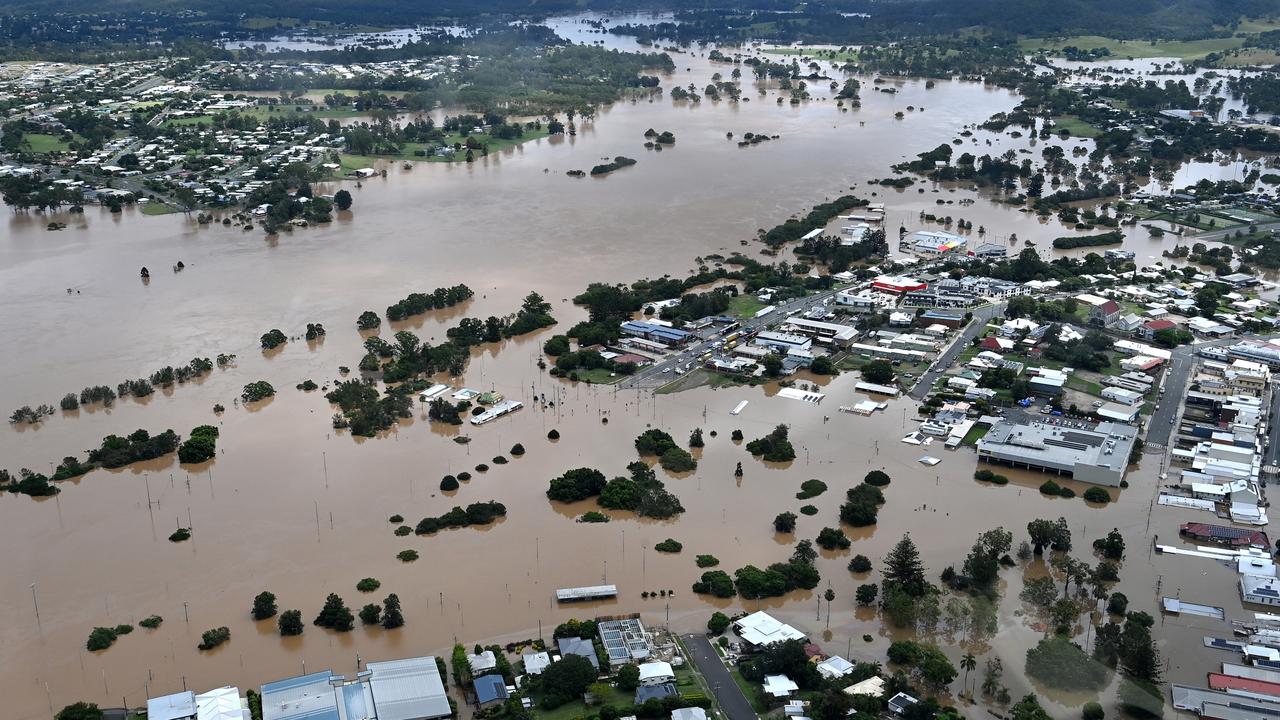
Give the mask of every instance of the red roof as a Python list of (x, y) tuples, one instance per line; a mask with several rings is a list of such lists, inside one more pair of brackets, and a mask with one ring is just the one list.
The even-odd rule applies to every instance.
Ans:
[(1121, 309), (1119, 305), (1113, 300), (1108, 300), (1097, 307), (1100, 312), (1107, 315), (1118, 313)]
[(1144, 323), (1144, 327), (1154, 332), (1175, 328), (1176, 324), (1170, 320), (1164, 319), (1158, 319)]
[(997, 351), (1002, 349), (1002, 348), (997, 339), (991, 336), (987, 336), (982, 339), (979, 346), (987, 350), (993, 350)]
[(1211, 672), (1208, 676), (1208, 686), (1214, 690), (1241, 690), (1253, 693), (1280, 697), (1280, 684), (1247, 678), (1230, 676)]

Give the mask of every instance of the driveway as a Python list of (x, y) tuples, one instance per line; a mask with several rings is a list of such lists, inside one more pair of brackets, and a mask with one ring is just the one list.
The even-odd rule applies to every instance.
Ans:
[(732, 677), (708, 638), (702, 634), (686, 634), (682, 638), (690, 658), (707, 682), (720, 706), (730, 720), (757, 720), (757, 716), (747, 699)]

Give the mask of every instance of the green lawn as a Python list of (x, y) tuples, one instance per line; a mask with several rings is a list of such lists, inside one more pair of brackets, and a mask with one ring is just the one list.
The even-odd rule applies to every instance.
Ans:
[(729, 672), (734, 681), (742, 691), (746, 698), (750, 703), (754, 711), (758, 713), (764, 713), (767, 709), (763, 703), (761, 698), (762, 690), (759, 685), (750, 682), (743, 678), (736, 667), (730, 667)]
[(961, 443), (964, 445), (976, 445), (979, 440), (989, 432), (990, 426), (975, 426), (970, 429), (962, 439)]
[(152, 201), (145, 204), (140, 205), (142, 214), (152, 216), (166, 215), (178, 212), (178, 210), (164, 203), (155, 201)]
[(1021, 38), (1018, 44), (1027, 52), (1044, 50), (1053, 54), (1070, 45), (1083, 50), (1106, 48), (1112, 53), (1110, 58), (1100, 58), (1104, 62), (1109, 59), (1170, 57), (1188, 61), (1202, 58), (1211, 53), (1217, 53), (1242, 47), (1244, 42), (1243, 38), (1212, 38), (1188, 41), (1126, 41), (1098, 36), (1084, 35), (1051, 40), (1042, 38)]
[(602, 368), (593, 368), (595, 369), (583, 370), (581, 369), (574, 371), (580, 381), (596, 384), (611, 384), (619, 382), (626, 376), (619, 374), (614, 374), (609, 370)]
[(1067, 378), (1066, 387), (1086, 393), (1097, 397), (1101, 397), (1101, 386), (1097, 383), (1091, 382), (1082, 378), (1074, 373)]
[(731, 315), (735, 315), (739, 317), (748, 318), (754, 317), (755, 313), (764, 308), (766, 304), (758, 300), (754, 295), (746, 294), (741, 294), (730, 300), (728, 311)]
[(1056, 132), (1066, 130), (1071, 136), (1087, 138), (1094, 138), (1101, 134), (1100, 130), (1088, 123), (1072, 115), (1055, 116), (1053, 131)]
[(60, 136), (40, 133), (28, 133), (23, 136), (23, 142), (31, 152), (37, 154), (68, 151), (70, 146), (68, 142), (62, 140)]

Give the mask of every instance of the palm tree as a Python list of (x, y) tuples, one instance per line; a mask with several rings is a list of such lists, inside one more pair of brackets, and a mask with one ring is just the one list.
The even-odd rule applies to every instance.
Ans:
[(963, 683), (964, 692), (968, 691), (967, 679), (969, 672), (976, 668), (976, 657), (970, 652), (966, 652), (963, 656), (960, 663), (962, 668), (965, 672)]
[(824, 598), (827, 602), (828, 608), (826, 624), (826, 628), (829, 629), (831, 608), (831, 603), (835, 598), (835, 593), (829, 586), (824, 594)]

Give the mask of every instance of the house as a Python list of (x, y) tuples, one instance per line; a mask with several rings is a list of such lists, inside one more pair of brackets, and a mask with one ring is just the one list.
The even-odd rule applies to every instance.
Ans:
[(797, 684), (785, 675), (768, 675), (764, 677), (763, 687), (764, 691), (769, 697), (777, 699), (788, 697), (800, 689)]
[(238, 688), (233, 686), (227, 686), (196, 695), (195, 700), (197, 709), (196, 720), (248, 720), (251, 715), (248, 705), (248, 699), (240, 696)]
[(493, 674), (475, 678), (473, 682), (478, 707), (482, 708), (502, 703), (510, 697), (504, 680), (501, 675)]
[(1135, 336), (1145, 340), (1154, 340), (1156, 333), (1168, 330), (1175, 330), (1177, 327), (1175, 323), (1166, 319), (1156, 319), (1144, 323), (1134, 332)]
[(1109, 327), (1117, 322), (1121, 313), (1121, 306), (1113, 300), (1107, 300), (1100, 304), (1091, 306), (1089, 311), (1088, 322), (1093, 325), (1105, 327)]
[(912, 312), (896, 311), (889, 314), (889, 325), (896, 327), (910, 327), (914, 322), (915, 316)]
[(189, 691), (147, 699), (147, 717), (159, 720), (194, 720), (197, 716), (197, 707), (194, 693)]
[(873, 697), (883, 697), (885, 686), (885, 680), (877, 675), (849, 686), (844, 689), (845, 694), (852, 695), (865, 695)]
[(699, 707), (689, 707), (685, 708), (677, 708), (671, 712), (671, 720), (707, 720), (707, 716), (705, 710)]
[(654, 661), (652, 662), (643, 663), (638, 666), (639, 672), (639, 681), (640, 685), (658, 685), (668, 683), (675, 683), (675, 678), (674, 671), (670, 663), (662, 661)]
[(1272, 576), (1244, 574), (1240, 576), (1240, 585), (1243, 602), (1275, 606), (1280, 605), (1280, 579)]
[(479, 676), (497, 669), (497, 662), (495, 654), (490, 650), (485, 650), (479, 654), (466, 656), (473, 676)]
[(1233, 328), (1208, 318), (1200, 317), (1193, 317), (1188, 320), (1187, 325), (1189, 331), (1195, 336), (1214, 339), (1229, 338), (1233, 336), (1234, 332)]
[(557, 642), (558, 648), (562, 656), (575, 655), (586, 658), (598, 672), (599, 668), (599, 661), (595, 649), (594, 644), (590, 639), (576, 638), (560, 638)]
[(888, 707), (891, 712), (897, 715), (903, 715), (907, 708), (918, 703), (917, 699), (905, 693), (899, 692), (888, 701)]
[(853, 672), (854, 668), (854, 664), (840, 656), (833, 656), (817, 664), (816, 668), (821, 675), (828, 679), (836, 679), (847, 675)]
[(550, 653), (544, 652), (527, 653), (523, 654), (522, 659), (525, 670), (525, 672), (531, 675), (540, 675), (551, 663)]
[(643, 704), (648, 700), (653, 699), (661, 700), (665, 698), (678, 696), (678, 692), (674, 684), (670, 683), (655, 685), (646, 685), (638, 686), (635, 693), (634, 702), (637, 706)]
[(752, 649), (763, 647), (772, 643), (790, 640), (805, 640), (805, 634), (791, 626), (780, 622), (763, 611), (758, 611), (737, 620), (733, 625), (735, 633)]

